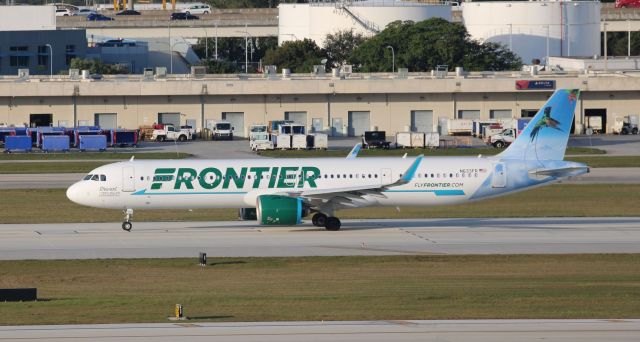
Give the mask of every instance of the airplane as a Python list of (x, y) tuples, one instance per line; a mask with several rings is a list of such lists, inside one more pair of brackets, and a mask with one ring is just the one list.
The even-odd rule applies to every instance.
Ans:
[(312, 214), (311, 224), (332, 231), (341, 229), (341, 220), (334, 215), (337, 210), (373, 206), (422, 206), (458, 204), (500, 196), (552, 183), (559, 180), (589, 172), (588, 165), (563, 160), (580, 90), (561, 89), (555, 91), (522, 132), (508, 148), (496, 156), (448, 157), (398, 157), (356, 158), (360, 146), (356, 146), (346, 158), (316, 158), (201, 160), (132, 160), (113, 163), (96, 168), (80, 181), (70, 186), (66, 194), (69, 199), (78, 204), (92, 207), (123, 210), (124, 220), (121, 227), (126, 231), (131, 231), (133, 211), (141, 209), (237, 208), (250, 213), (253, 209), (259, 223), (263, 225), (301, 225), (302, 218)]

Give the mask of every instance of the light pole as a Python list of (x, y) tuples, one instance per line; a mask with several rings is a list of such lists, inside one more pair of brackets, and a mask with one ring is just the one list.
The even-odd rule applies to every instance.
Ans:
[(179, 44), (185, 44), (188, 48), (189, 46), (186, 42), (182, 41), (179, 41), (171, 45), (170, 50), (170, 74), (173, 74), (173, 51), (174, 53), (173, 47)]
[(45, 46), (49, 47), (50, 51), (50, 56), (49, 60), (50, 68), (50, 76), (52, 79), (53, 73), (53, 52), (51, 44), (45, 44)]
[(385, 48), (391, 49), (392, 55), (392, 73), (396, 72), (395, 71), (395, 51), (393, 47), (389, 45)]
[(236, 31), (236, 32), (245, 34), (245, 74), (248, 74), (248, 39), (249, 37), (253, 38), (248, 31)]

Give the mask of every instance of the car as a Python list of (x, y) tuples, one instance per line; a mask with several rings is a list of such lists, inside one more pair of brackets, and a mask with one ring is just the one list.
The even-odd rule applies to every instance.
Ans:
[(172, 13), (170, 17), (170, 20), (195, 20), (199, 19), (199, 17), (187, 13), (179, 12), (177, 13)]
[(208, 5), (200, 4), (196, 4), (198, 5), (192, 5), (188, 7), (181, 10), (181, 12), (189, 14), (207, 14), (211, 13), (211, 7)]
[(96, 10), (85, 8), (79, 10), (72, 15), (77, 16), (87, 16), (93, 14), (97, 14)]
[(137, 11), (133, 10), (126, 10), (116, 13), (116, 15), (141, 15), (141, 13)]
[(616, 0), (615, 3), (615, 8), (639, 8), (640, 6), (640, 0)]
[(114, 19), (101, 14), (91, 14), (87, 16), (87, 20), (90, 21), (112, 21), (116, 19)]
[(95, 80), (101, 80), (103, 78), (102, 74), (93, 73), (95, 74), (90, 74), (89, 77), (90, 79)]
[(73, 12), (71, 10), (67, 9), (57, 9), (55, 15), (58, 16), (72, 16), (73, 14)]

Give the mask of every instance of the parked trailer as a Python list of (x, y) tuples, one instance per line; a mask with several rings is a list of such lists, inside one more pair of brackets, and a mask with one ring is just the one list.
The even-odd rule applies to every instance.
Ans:
[(46, 152), (50, 152), (63, 151), (65, 152), (70, 150), (70, 143), (69, 136), (65, 135), (42, 135), (42, 145), (41, 149)]
[(449, 119), (448, 122), (448, 129), (447, 131), (449, 135), (471, 135), (473, 125), (473, 121), (469, 119)]
[(0, 132), (0, 141), (1, 143), (5, 143), (5, 141), (6, 137), (11, 136), (15, 136), (16, 134), (15, 130), (11, 129), (1, 129)]
[(107, 139), (105, 135), (79, 135), (79, 147), (80, 151), (106, 151), (107, 147)]
[(24, 135), (20, 135), (18, 136), (7, 136), (5, 140), (5, 152), (14, 152), (18, 151), (29, 152), (32, 150), (32, 141), (30, 136)]

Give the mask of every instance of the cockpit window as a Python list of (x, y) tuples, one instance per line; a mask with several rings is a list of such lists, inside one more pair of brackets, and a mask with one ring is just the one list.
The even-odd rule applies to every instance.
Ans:
[(91, 174), (86, 175), (83, 179), (84, 180), (89, 180), (91, 179), (93, 175)]
[(106, 181), (106, 175), (100, 175), (100, 181), (104, 181), (102, 182)]
[(99, 175), (95, 174), (97, 175), (93, 175), (91, 178), (92, 181), (99, 181)]

